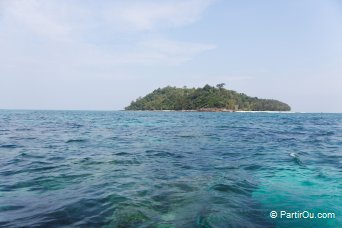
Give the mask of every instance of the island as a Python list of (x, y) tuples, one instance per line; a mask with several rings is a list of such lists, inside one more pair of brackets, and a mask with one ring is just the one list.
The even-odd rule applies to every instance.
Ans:
[(143, 97), (140, 97), (134, 101), (132, 101), (130, 105), (125, 108), (125, 110), (144, 110), (155, 111), (159, 110), (170, 111), (200, 111), (219, 112), (250, 111), (290, 111), (291, 107), (287, 104), (277, 100), (271, 99), (262, 99), (255, 97), (250, 97), (243, 93), (239, 93), (233, 90), (224, 89), (225, 83), (221, 83), (214, 86), (206, 85), (202, 88), (188, 88), (186, 87), (180, 88), (168, 86), (163, 88), (159, 88)]

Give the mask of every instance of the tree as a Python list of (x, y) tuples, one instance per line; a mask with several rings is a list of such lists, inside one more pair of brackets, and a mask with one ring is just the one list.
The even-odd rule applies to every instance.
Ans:
[(222, 89), (225, 85), (225, 83), (220, 83), (216, 85), (217, 88)]

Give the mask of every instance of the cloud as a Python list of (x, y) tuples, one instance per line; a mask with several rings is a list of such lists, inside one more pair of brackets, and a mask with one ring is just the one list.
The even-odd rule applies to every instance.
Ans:
[(132, 64), (132, 63), (145, 65), (158, 64), (176, 65), (191, 60), (195, 56), (203, 52), (211, 50), (215, 48), (215, 45), (207, 44), (185, 42), (181, 42), (163, 39), (157, 40), (149, 40), (139, 43), (133, 52), (128, 52), (119, 54), (116, 56), (114, 56), (114, 62), (124, 64)]
[(171, 41), (172, 40), (149, 40), (142, 43), (142, 44), (147, 50), (151, 50), (152, 52), (159, 53), (159, 55), (163, 57), (162, 59), (167, 62), (173, 64), (177, 64), (191, 60), (195, 56), (203, 52), (211, 50), (216, 48), (216, 46), (211, 44), (196, 43)]
[(47, 2), (35, 0), (10, 0), (4, 1), (5, 20), (13, 25), (18, 27), (22, 27), (40, 36), (46, 37), (52, 40), (66, 41), (69, 40), (69, 35), (72, 29), (71, 26), (61, 20), (64, 16), (62, 11), (59, 7), (54, 8), (55, 5), (51, 4), (47, 4)]
[[(118, 66), (141, 65), (149, 66), (152, 65), (177, 65), (189, 61), (197, 55), (201, 54), (203, 52), (216, 48), (214, 45), (189, 42), (184, 42), (158, 39), (160, 40), (148, 40), (135, 44), (130, 50), (112, 51), (108, 52), (106, 47), (99, 47), (87, 44), (76, 44), (64, 49), (69, 49), (68, 57), (65, 61), (78, 65), (87, 64), (85, 65), (108, 66)], [(65, 58), (65, 55), (61, 54), (56, 54), (61, 59)], [(51, 52), (58, 53), (58, 50), (54, 49)]]
[(159, 1), (155, 0), (139, 1), (103, 1), (97, 2), (74, 0), (76, 1), (56, 0), (2, 0), (1, 5), (0, 14), (5, 13), (8, 19), (13, 21), (18, 25), (23, 26), (39, 35), (53, 39), (68, 40), (73, 33), (79, 33), (86, 32), (96, 27), (101, 27), (111, 31), (122, 32), (123, 30), (133, 32), (140, 32), (148, 30), (158, 31), (167, 28), (175, 28), (192, 24), (199, 20), (201, 15), (213, 2), (213, 0), (171, 0)]
[(106, 18), (116, 24), (118, 22), (122, 24), (127, 28), (139, 30), (151, 30), (160, 28), (185, 26), (193, 23), (198, 20), (203, 12), (214, 1), (210, 0), (185, 0), (181, 1), (135, 1), (134, 2), (128, 1), (124, 4), (109, 12), (106, 12)]
[[(141, 1), (123, 1), (119, 3), (112, 1), (104, 1), (98, 2), (61, 0), (57, 1), (29, 0), (3, 0), (1, 5), (0, 32), (4, 35), (0, 36), (0, 47), (3, 51), (0, 57), (10, 68), (18, 64), (37, 66), (43, 64), (64, 63), (66, 67), (87, 65), (103, 67), (122, 65), (176, 65), (190, 60), (203, 52), (214, 49), (215, 45), (198, 42), (184, 42), (177, 40), (170, 40), (163, 32), (163, 28), (171, 28), (175, 29), (180, 26), (190, 25), (198, 20), (203, 12), (212, 2), (211, 0)], [(147, 38), (144, 34), (146, 30), (154, 31), (153, 37)], [(117, 38), (121, 36), (128, 36), (128, 40)], [(94, 37), (95, 41), (87, 38)], [(107, 31), (115, 31), (111, 33)]]

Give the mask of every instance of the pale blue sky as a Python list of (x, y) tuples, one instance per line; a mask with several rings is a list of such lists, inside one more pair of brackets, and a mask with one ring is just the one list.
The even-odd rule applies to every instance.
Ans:
[(195, 87), (208, 84), (226, 83), (226, 87), (253, 96), (278, 99), (291, 105), (293, 111), (316, 112), (342, 112), (342, 0), (290, 0), (284, 1), (262, 0), (247, 0), (235, 1), (221, 0), (109, 1), (71, 0), (0, 0), (0, 109), (66, 109), (111, 110), (122, 109), (133, 100), (157, 88), (169, 85)]

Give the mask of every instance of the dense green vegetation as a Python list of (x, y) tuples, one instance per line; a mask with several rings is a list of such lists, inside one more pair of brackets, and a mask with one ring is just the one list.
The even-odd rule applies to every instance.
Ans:
[(253, 111), (290, 111), (290, 106), (282, 102), (271, 99), (260, 99), (256, 97), (250, 97), (242, 93), (238, 93), (232, 90), (228, 90), (224, 88), (223, 82), (215, 87), (206, 84), (203, 88), (187, 88), (185, 87), (181, 88), (171, 87), (159, 88), (148, 94), (144, 97), (132, 102), (125, 110), (186, 110), (221, 109)]

